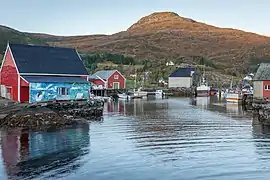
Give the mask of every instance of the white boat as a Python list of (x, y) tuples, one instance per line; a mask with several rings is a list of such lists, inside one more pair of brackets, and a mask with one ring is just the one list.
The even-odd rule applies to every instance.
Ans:
[(210, 92), (210, 88), (207, 83), (205, 79), (205, 73), (204, 71), (202, 78), (200, 82), (200, 84), (197, 88), (196, 86), (197, 96), (209, 96)]
[(88, 99), (93, 100), (99, 100), (105, 102), (110, 102), (113, 100), (109, 97), (97, 96), (93, 94), (90, 94), (90, 98)]
[(130, 99), (130, 95), (129, 95), (125, 93), (121, 93), (123, 94), (118, 94), (119, 99), (125, 100), (129, 100)]
[(156, 98), (162, 98), (164, 94), (163, 91), (164, 90), (156, 90), (155, 94)]
[(210, 87), (204, 84), (201, 85), (196, 88), (197, 92), (197, 96), (200, 96), (198, 97), (203, 96), (209, 96), (210, 88)]
[(233, 103), (240, 103), (242, 100), (243, 94), (241, 90), (237, 89), (233, 89), (233, 80), (232, 78), (230, 88), (231, 89), (227, 90), (226, 97), (226, 102)]
[(226, 102), (236, 103), (240, 103), (242, 100), (243, 95), (241, 91), (229, 91), (226, 95)]

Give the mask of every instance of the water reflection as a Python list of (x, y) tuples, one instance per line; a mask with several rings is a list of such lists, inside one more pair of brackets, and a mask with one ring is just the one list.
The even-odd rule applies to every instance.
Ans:
[[(270, 133), (269, 129), (252, 126), (252, 116), (248, 116), (245, 111), (241, 111), (241, 106), (231, 106), (215, 98), (210, 97), (206, 98), (200, 97), (200, 99), (180, 98), (153, 100), (147, 100), (139, 99), (126, 102), (124, 101), (106, 103), (104, 111), (104, 121), (100, 123), (91, 123), (91, 133), (88, 127), (46, 133), (24, 132), (17, 130), (2, 133), (2, 154), (6, 170), (10, 177), (23, 178), (54, 179), (61, 177), (70, 180), (76, 179), (80, 180), (89, 179), (177, 179), (217, 179), (221, 180), (234, 179), (267, 179), (270, 174), (268, 170), (270, 166)], [(89, 132), (91, 136), (91, 155), (89, 151), (90, 147)]]
[(126, 116), (141, 116), (142, 114), (153, 113), (153, 109), (162, 110), (163, 112), (167, 112), (168, 106), (168, 102), (169, 101), (160, 99), (161, 100), (151, 100), (139, 99), (136, 99), (128, 101), (123, 101), (111, 102), (105, 103), (104, 108), (104, 113), (105, 115), (110, 114), (120, 114)]
[[(254, 141), (254, 145), (256, 149), (257, 157), (257, 161), (268, 161), (269, 163), (270, 157), (270, 128), (269, 126), (265, 126), (258, 124), (254, 124), (253, 127), (252, 132)], [(264, 165), (261, 166), (264, 167)]]
[(197, 107), (201, 109), (208, 110), (221, 114), (225, 115), (232, 118), (240, 119), (244, 118), (248, 118), (253, 115), (250, 113), (252, 112), (247, 112), (245, 108), (241, 104), (233, 103), (226, 103), (226, 100), (222, 98), (223, 99), (220, 99), (216, 96), (211, 96), (209, 97), (203, 97), (191, 98), (190, 100), (190, 104)]
[(108, 114), (117, 113), (125, 115), (126, 109), (126, 105), (125, 101), (119, 101), (117, 102), (109, 102), (105, 103), (104, 108), (104, 114)]
[(88, 147), (90, 143), (89, 136), (89, 125), (84, 125), (84, 127), (79, 127), (51, 132), (30, 132), (17, 129), (1, 132), (1, 140), (2, 156), (7, 174), (10, 179), (32, 179), (36, 177), (52, 178), (58, 175), (64, 176), (67, 172), (67, 174), (78, 168), (82, 165), (80, 161), (81, 157), (89, 153)]

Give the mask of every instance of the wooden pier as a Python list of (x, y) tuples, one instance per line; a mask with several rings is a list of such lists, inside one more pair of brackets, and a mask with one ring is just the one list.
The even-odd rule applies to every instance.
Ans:
[[(135, 91), (132, 89), (94, 89), (96, 90), (92, 90), (92, 92), (95, 96), (106, 97), (114, 97), (118, 94), (126, 93), (131, 92), (137, 94), (133, 97), (140, 97), (142, 98), (150, 96), (155, 96), (157, 93), (155, 89), (145, 89), (133, 92)], [(167, 92), (163, 92), (165, 96), (172, 95), (173, 95), (173, 93)]]

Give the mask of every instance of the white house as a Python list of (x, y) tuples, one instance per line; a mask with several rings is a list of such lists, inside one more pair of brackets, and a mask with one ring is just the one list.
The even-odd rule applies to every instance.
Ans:
[(171, 88), (178, 88), (182, 87), (189, 88), (192, 86), (193, 79), (192, 76), (195, 71), (195, 68), (188, 67), (186, 68), (180, 68), (175, 71), (169, 76), (168, 87)]
[(166, 63), (166, 66), (174, 66), (175, 65), (174, 62), (170, 61)]

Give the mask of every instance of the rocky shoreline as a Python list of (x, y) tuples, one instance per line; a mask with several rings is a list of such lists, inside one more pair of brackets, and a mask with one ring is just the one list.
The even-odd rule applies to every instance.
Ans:
[(56, 129), (71, 126), (80, 124), (87, 123), (91, 120), (101, 119), (103, 114), (103, 110), (104, 102), (96, 100), (95, 101), (79, 102), (64, 102), (48, 103), (44, 103), (36, 105), (29, 105), (23, 106), (18, 103), (17, 107), (9, 111), (7, 105), (5, 112), (2, 112), (0, 118), (0, 128), (23, 128), (28, 129), (35, 130)]
[(265, 125), (270, 125), (270, 104), (268, 104), (268, 100), (263, 98), (253, 98), (252, 103), (253, 120), (254, 120), (260, 124)]

